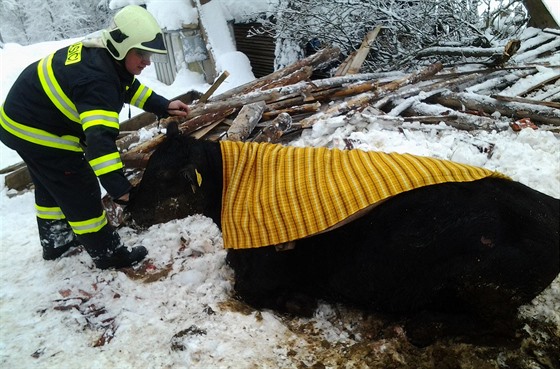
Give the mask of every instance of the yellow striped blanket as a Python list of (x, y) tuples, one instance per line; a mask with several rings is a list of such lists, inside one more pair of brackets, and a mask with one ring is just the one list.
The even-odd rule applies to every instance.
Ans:
[(489, 177), (508, 178), (502, 174), (485, 169), (438, 159), (402, 154), (355, 150), (344, 150), (321, 148), (300, 148), (264, 143), (248, 143), (228, 141), (220, 141), (223, 163), (222, 231), (225, 247), (237, 249), (276, 245), (302, 238), (322, 232), (373, 204), (403, 192), (424, 186), (449, 182), (467, 182)]

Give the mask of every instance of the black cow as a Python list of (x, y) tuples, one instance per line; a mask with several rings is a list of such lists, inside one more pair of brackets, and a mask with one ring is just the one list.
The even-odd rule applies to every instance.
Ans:
[[(449, 327), (463, 330), (465, 326), (491, 328), (502, 327), (497, 322), (508, 322), (509, 330), (519, 306), (530, 301), (547, 287), (559, 273), (560, 261), (559, 251), (560, 201), (514, 181), (494, 177), (471, 182), (431, 185), (400, 194), (382, 203), (365, 215), (337, 229), (296, 241), (294, 249), (280, 252), (273, 246), (250, 249), (228, 250), (227, 261), (235, 273), (235, 290), (239, 297), (256, 308), (270, 308), (304, 315), (312, 313), (317, 299), (347, 303), (364, 309), (417, 318), (424, 317), (430, 322), (446, 322)], [(168, 132), (174, 132), (152, 155), (133, 202), (128, 209), (134, 220), (142, 226), (198, 213), (206, 214), (221, 228), (222, 158), (219, 144), (181, 136), (172, 126)], [(203, 176), (202, 185), (198, 188), (197, 172)]]

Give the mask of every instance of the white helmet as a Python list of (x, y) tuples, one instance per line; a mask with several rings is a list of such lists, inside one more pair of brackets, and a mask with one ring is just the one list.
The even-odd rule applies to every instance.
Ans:
[(105, 47), (115, 59), (122, 61), (130, 49), (135, 48), (145, 50), (150, 52), (164, 54), (167, 52), (164, 44), (162, 31), (154, 17), (143, 7), (136, 5), (128, 5), (114, 15), (112, 26), (102, 31), (102, 41)]

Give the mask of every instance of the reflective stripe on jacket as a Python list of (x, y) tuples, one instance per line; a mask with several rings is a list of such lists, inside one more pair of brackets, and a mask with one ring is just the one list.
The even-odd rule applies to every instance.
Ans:
[(0, 112), (0, 123), (5, 130), (18, 137), (24, 140), (40, 145), (59, 149), (79, 152), (83, 151), (80, 144), (80, 138), (68, 135), (66, 136), (57, 136), (45, 131), (16, 122), (7, 116), (4, 111), (4, 106), (2, 106)]
[(119, 113), (125, 103), (129, 103), (159, 116), (166, 116), (169, 101), (142, 84), (131, 74), (127, 72), (122, 62), (115, 61), (105, 49), (84, 47), (80, 42), (59, 50), (27, 67), (18, 78), (10, 90), (0, 112), (0, 123), (5, 130), (16, 137), (34, 144), (56, 149), (80, 152), (84, 151), (87, 159), (104, 187), (111, 196), (120, 196), (131, 187), (122, 170), (123, 166), (115, 142), (119, 133)]

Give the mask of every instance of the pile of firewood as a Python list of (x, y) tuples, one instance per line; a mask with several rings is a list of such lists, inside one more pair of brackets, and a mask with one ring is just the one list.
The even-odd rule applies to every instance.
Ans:
[[(462, 69), (457, 66), (445, 67), (438, 62), (426, 66), (413, 73), (394, 72), (358, 74), (361, 53), (356, 53), (340, 65), (332, 78), (312, 79), (314, 72), (338, 60), (340, 52), (335, 48), (327, 48), (276, 72), (216, 96), (209, 96), (227, 76), (227, 72), (222, 75), (207, 93), (191, 103), (187, 117), (171, 117), (151, 124), (163, 128), (172, 121), (177, 122), (182, 132), (211, 140), (221, 139), (264, 142), (277, 142), (312, 126), (318, 121), (368, 108), (368, 113), (383, 117), (430, 124), (442, 122), (461, 130), (496, 129), (496, 115), (510, 118), (512, 129), (521, 122), (532, 127), (540, 125), (560, 127), (560, 103), (528, 98), (529, 93), (546, 85), (552, 86), (550, 94), (559, 89), (552, 84), (560, 78), (560, 66), (535, 63), (520, 63), (516, 65), (496, 65), (495, 60), (509, 61), (518, 50), (535, 52), (530, 49), (524, 50), (522, 41), (514, 40), (503, 47), (500, 52), (493, 49), (494, 56), (491, 62), (474, 64)], [(143, 168), (152, 152), (163, 139), (163, 134), (138, 144), (138, 133), (133, 132), (116, 142), (122, 151), (123, 162), (127, 168)], [(552, 35), (550, 45), (542, 51), (550, 53), (559, 48), (557, 35)], [(523, 82), (525, 91), (514, 88), (515, 83), (531, 77), (532, 83)], [(542, 73), (542, 67), (552, 69), (553, 73)]]
[[(438, 62), (427, 64), (410, 73), (399, 71), (362, 74), (358, 73), (376, 33), (375, 30), (368, 34), (361, 48), (340, 63), (340, 51), (336, 48), (327, 48), (278, 71), (218, 95), (211, 95), (228, 75), (225, 71), (204, 95), (192, 92), (177, 97), (190, 105), (187, 117), (172, 117), (158, 121), (152, 113), (143, 113), (121, 124), (122, 136), (117, 142), (125, 168), (140, 172), (146, 165), (150, 155), (165, 138), (162, 133), (141, 142), (139, 128), (157, 132), (172, 121), (178, 123), (180, 130), (196, 137), (211, 140), (222, 139), (265, 142), (287, 142), (319, 121), (353, 113), (367, 114), (368, 121), (375, 119), (399, 123), (412, 121), (427, 124), (443, 123), (461, 130), (503, 129), (504, 119), (514, 131), (526, 127), (554, 130), (560, 129), (560, 66), (557, 59), (549, 57), (560, 51), (560, 32), (556, 30), (537, 30), (525, 33), (526, 39), (509, 41), (504, 47), (470, 51), (468, 64), (444, 66)], [(23, 189), (31, 182), (24, 163), (2, 170), (8, 188)], [(435, 60), (444, 53), (466, 53), (465, 49), (459, 47), (453, 50), (437, 48), (425, 50), (421, 58)], [(314, 79), (329, 68), (333, 77)], [(332, 65), (339, 67), (332, 73)]]

